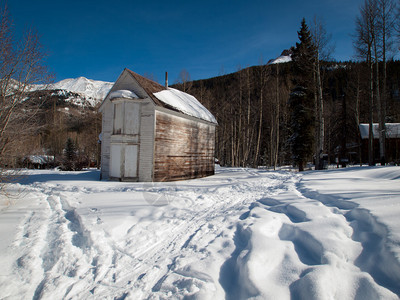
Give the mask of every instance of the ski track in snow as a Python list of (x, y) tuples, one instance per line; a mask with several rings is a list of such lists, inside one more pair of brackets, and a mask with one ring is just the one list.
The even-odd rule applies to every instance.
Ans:
[[(400, 294), (400, 254), (398, 241), (391, 239), (387, 226), (379, 222), (378, 218), (357, 203), (334, 194), (312, 189), (303, 179), (305, 175), (286, 172), (275, 172), (233, 168), (221, 170), (213, 177), (174, 183), (141, 184), (137, 183), (101, 182), (48, 181), (27, 183), (28, 196), (36, 203), (33, 209), (29, 209), (20, 223), (13, 242), (8, 248), (12, 267), (6, 276), (0, 276), (0, 299), (167, 299), (171, 298), (230, 299), (245, 299), (253, 297), (261, 299), (397, 299)], [(165, 202), (152, 203), (151, 195), (162, 195)]]

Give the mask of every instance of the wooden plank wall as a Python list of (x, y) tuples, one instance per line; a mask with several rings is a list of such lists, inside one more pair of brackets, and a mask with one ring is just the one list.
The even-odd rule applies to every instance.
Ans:
[(155, 114), (154, 105), (150, 102), (150, 98), (148, 103), (143, 103), (141, 106), (141, 114), (140, 137), (139, 165), (139, 181), (148, 182), (152, 181), (153, 172), (153, 164), (154, 142), (154, 132), (155, 120), (154, 122)]
[(208, 176), (214, 174), (215, 126), (192, 120), (187, 119), (157, 111), (156, 116), (155, 148), (154, 161), (154, 181), (169, 181), (187, 179)]
[(114, 113), (112, 104), (109, 100), (106, 104), (102, 112), (102, 132), (101, 155), (101, 179), (109, 179), (109, 174), (110, 168), (109, 170), (110, 158), (110, 148), (111, 138), (113, 127), (113, 115)]

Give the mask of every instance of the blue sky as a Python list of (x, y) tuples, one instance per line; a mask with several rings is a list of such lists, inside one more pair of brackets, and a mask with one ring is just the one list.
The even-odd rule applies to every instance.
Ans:
[(354, 54), (351, 35), (354, 31), (354, 21), (363, 0), (305, 0), (265, 1), (253, 0), (242, 1), (232, 0), (173, 1), (71, 0), (8, 0), (8, 6), (18, 36), (31, 25), (37, 29), (41, 37), (41, 41), (48, 53), (47, 65), (56, 76), (56, 81), (82, 76), (95, 80), (114, 81), (122, 71), (126, 67), (140, 74), (150, 74), (159, 82), (163, 82), (165, 70), (169, 72), (169, 83), (177, 81), (181, 69), (187, 69), (192, 79), (203, 79), (234, 72), (240, 67), (252, 66), (276, 57), (285, 49), (289, 48), (297, 42), (297, 33), (303, 16), (310, 23), (315, 15), (323, 19), (335, 45), (333, 56), (336, 60), (345, 60), (352, 59)]

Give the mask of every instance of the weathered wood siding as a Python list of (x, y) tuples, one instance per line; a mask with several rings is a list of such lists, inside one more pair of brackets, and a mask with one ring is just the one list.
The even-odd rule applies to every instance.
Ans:
[(102, 111), (102, 132), (101, 155), (101, 179), (109, 179), (109, 175), (110, 169), (109, 170), (110, 162), (110, 149), (111, 137), (113, 129), (113, 117), (114, 113), (112, 104), (109, 100), (107, 104), (106, 102), (104, 108)]
[[(102, 147), (102, 162), (101, 173), (103, 179), (110, 179), (148, 181), (168, 181), (201, 177), (214, 174), (214, 156), (215, 124), (200, 120), (171, 110), (154, 96), (154, 93), (166, 89), (157, 83), (149, 81), (137, 74), (125, 69), (109, 92), (119, 90), (130, 90), (135, 92), (139, 99), (129, 99), (119, 98), (112, 101), (107, 97), (100, 107), (103, 116), (102, 131), (103, 136)], [(129, 109), (138, 105), (140, 109)]]
[(181, 117), (165, 113), (160, 111), (156, 111), (155, 145), (154, 158), (154, 181), (168, 181), (202, 177), (214, 174), (214, 154), (215, 126), (194, 120)]
[(154, 105), (150, 101), (147, 103), (142, 103), (141, 109), (140, 142), (139, 167), (138, 165), (139, 181), (143, 182), (147, 182), (152, 181), (153, 171), (154, 138), (155, 114)]

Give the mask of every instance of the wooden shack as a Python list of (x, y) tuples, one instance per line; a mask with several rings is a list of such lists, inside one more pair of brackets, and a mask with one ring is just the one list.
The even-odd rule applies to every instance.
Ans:
[(140, 75), (126, 68), (121, 74), (100, 106), (102, 114), (101, 169), (102, 179), (106, 179), (126, 181), (170, 181), (202, 177), (214, 174), (215, 127), (217, 123), (214, 117), (195, 97), (175, 89), (163, 86)]
[[(386, 123), (386, 147), (385, 145), (386, 153), (386, 162), (400, 164), (400, 123)], [(361, 123), (359, 127), (361, 139), (361, 162), (368, 162), (368, 150), (369, 128), (369, 124), (365, 123)], [(373, 134), (373, 155), (375, 162), (380, 162), (379, 143), (379, 124), (374, 123), (372, 128)]]

